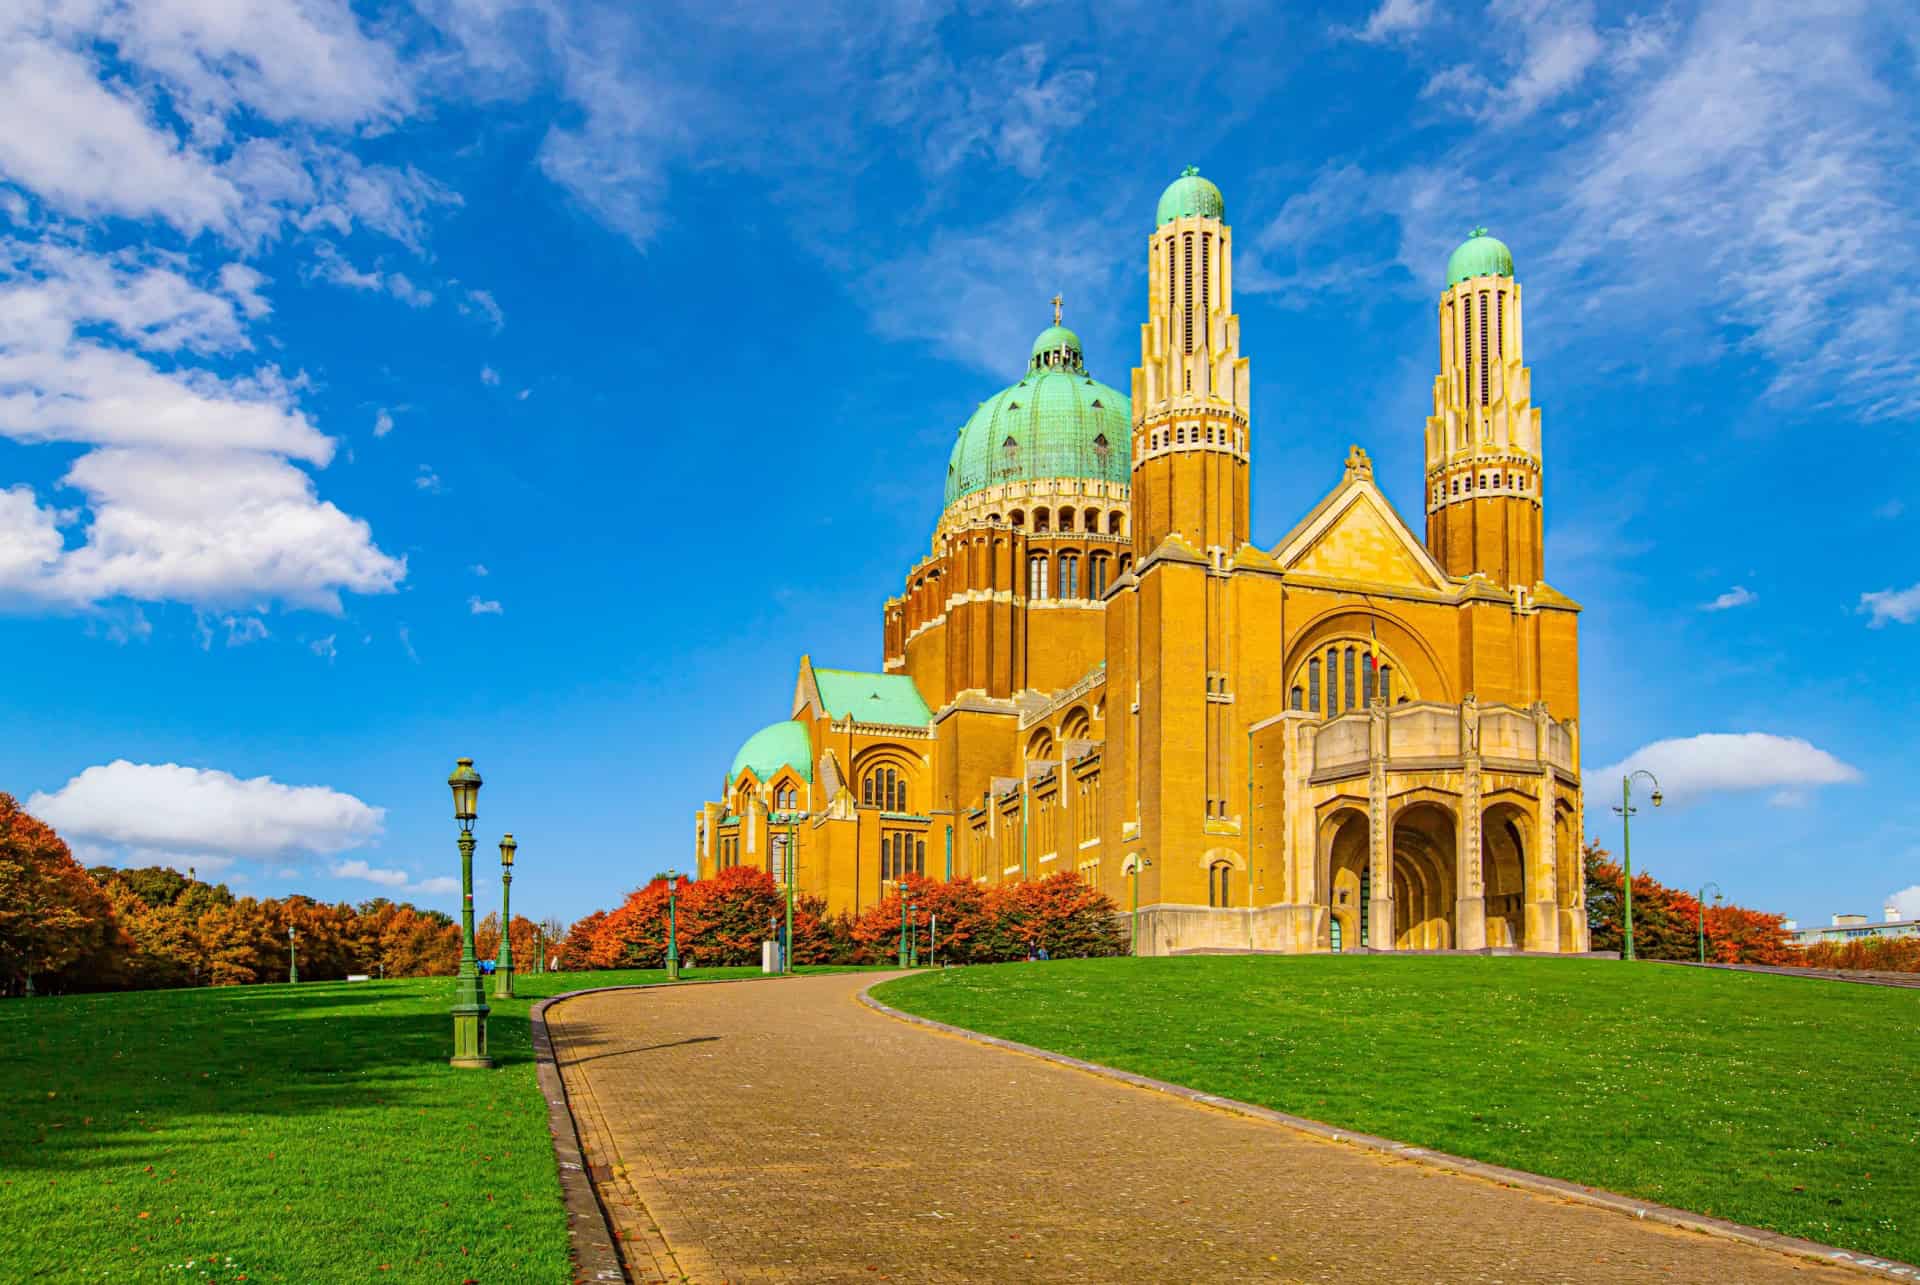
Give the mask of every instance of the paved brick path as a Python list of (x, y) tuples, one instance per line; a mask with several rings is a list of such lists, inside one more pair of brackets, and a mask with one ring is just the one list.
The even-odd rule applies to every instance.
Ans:
[(554, 1046), (587, 1147), (637, 1280), (713, 1282), (828, 1281), (1185, 1281), (1634, 1282), (1862, 1281), (1852, 1272), (1393, 1159), (911, 1026), (865, 1009), (855, 997), (872, 976), (843, 975), (585, 995), (548, 1011)]

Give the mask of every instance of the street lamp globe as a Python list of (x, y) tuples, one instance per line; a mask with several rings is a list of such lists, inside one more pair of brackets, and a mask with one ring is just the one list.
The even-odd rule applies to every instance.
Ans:
[(472, 758), (458, 758), (455, 769), (448, 780), (454, 799), (454, 815), (463, 830), (470, 830), (477, 815), (477, 796), (483, 782), (481, 775), (474, 769)]
[(501, 862), (502, 866), (510, 869), (513, 866), (517, 843), (513, 836), (510, 832), (503, 835), (499, 845)]
[(1663, 799), (1663, 793), (1656, 787), (1651, 794), (1651, 801), (1655, 807), (1661, 806)]

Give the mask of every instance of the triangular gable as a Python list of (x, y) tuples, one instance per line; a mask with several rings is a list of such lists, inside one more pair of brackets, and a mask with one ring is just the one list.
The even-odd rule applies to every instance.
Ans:
[(1348, 479), (1325, 498), (1276, 548), (1273, 557), (1286, 572), (1344, 580), (1444, 591), (1453, 588), (1450, 579), (1368, 476), (1350, 473)]
[(821, 716), (824, 708), (820, 700), (818, 687), (809, 654), (803, 654), (797, 678), (791, 717), (798, 720), (807, 711), (813, 717)]

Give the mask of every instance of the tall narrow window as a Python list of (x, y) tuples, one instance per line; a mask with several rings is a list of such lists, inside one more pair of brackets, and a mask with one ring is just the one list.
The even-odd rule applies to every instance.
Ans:
[(1202, 350), (1207, 349), (1206, 337), (1210, 330), (1210, 249), (1211, 237), (1210, 233), (1203, 233), (1201, 240), (1201, 270), (1200, 275), (1201, 293), (1200, 323), (1202, 330)]
[(1503, 349), (1504, 319), (1504, 291), (1498, 291), (1495, 297), (1494, 357), (1498, 358), (1502, 355)]
[(1308, 666), (1308, 706), (1317, 716), (1322, 710), (1321, 689), (1321, 662), (1317, 657), (1310, 660)]
[(1174, 332), (1177, 320), (1175, 308), (1175, 293), (1176, 269), (1175, 246), (1173, 238), (1169, 237), (1167, 244), (1166, 286), (1167, 296), (1166, 319), (1168, 330), (1168, 350), (1171, 351), (1178, 344), (1178, 337)]
[(1092, 597), (1099, 598), (1104, 596), (1107, 583), (1108, 559), (1104, 556), (1095, 556), (1089, 560), (1089, 589)]
[(1048, 596), (1048, 565), (1045, 556), (1037, 555), (1029, 560), (1029, 581), (1028, 596), (1030, 600), (1045, 600)]
[(870, 774), (863, 782), (862, 795), (862, 802), (864, 806), (876, 806), (876, 785), (875, 776)]
[(1364, 948), (1368, 943), (1371, 912), (1371, 891), (1370, 866), (1363, 865), (1360, 873), (1359, 908), (1359, 940), (1358, 945)]
[(1345, 665), (1343, 679), (1344, 707), (1347, 711), (1355, 708), (1357, 692), (1356, 675), (1356, 649), (1350, 646), (1345, 649)]
[(1363, 677), (1363, 693), (1364, 703), (1370, 706), (1376, 694), (1377, 676), (1371, 658), (1367, 657), (1362, 661)]
[(1079, 597), (1078, 574), (1078, 558), (1071, 555), (1061, 557), (1059, 561), (1058, 596), (1064, 599), (1072, 599)]
[(1381, 700), (1388, 704), (1392, 704), (1391, 685), (1391, 677), (1392, 671), (1391, 666), (1382, 665), (1379, 679)]
[(1303, 689), (1296, 684), (1291, 690), (1290, 697), (1290, 708), (1296, 711), (1303, 710)]
[(1188, 233), (1183, 236), (1184, 248), (1184, 280), (1183, 303), (1184, 318), (1183, 327), (1184, 352), (1191, 354), (1194, 350), (1193, 278), (1194, 274), (1193, 251), (1193, 233)]
[(925, 872), (926, 844), (924, 839), (915, 840), (915, 874), (924, 876)]
[(1479, 401), (1482, 406), (1487, 406), (1489, 401), (1488, 388), (1488, 303), (1487, 292), (1479, 292)]

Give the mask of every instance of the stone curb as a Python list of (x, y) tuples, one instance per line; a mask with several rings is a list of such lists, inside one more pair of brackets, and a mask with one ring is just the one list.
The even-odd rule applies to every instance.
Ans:
[(574, 1282), (628, 1283), (630, 1278), (609, 1217), (585, 1161), (577, 1125), (554, 1054), (545, 1014), (549, 1007), (576, 997), (626, 990), (646, 990), (775, 980), (769, 977), (746, 977), (588, 987), (544, 998), (531, 1005), (530, 1019), (538, 1085), (548, 1105), (548, 1124), (567, 1216), (569, 1246)]
[(1701, 962), (1694, 960), (1650, 960), (1645, 962), (1692, 968), (1742, 972), (1760, 975), (1780, 976), (1808, 980), (1831, 981), (1909, 989), (1920, 989), (1920, 974), (1892, 973), (1866, 970), (1819, 969), (1807, 967)]
[(1275, 1124), (1327, 1140), (1541, 1194), (1599, 1207), (1648, 1221), (1730, 1239), (1763, 1248), (1851, 1268), (1884, 1279), (1920, 1281), (1920, 1267), (1891, 1260), (1856, 1254), (1836, 1247), (1643, 1201), (1613, 1192), (1393, 1141), (1113, 1068), (903, 1012), (872, 997), (871, 990), (891, 978), (877, 978), (859, 991), (859, 1001), (882, 1015), (956, 1037), (1045, 1061), (1219, 1110)]

